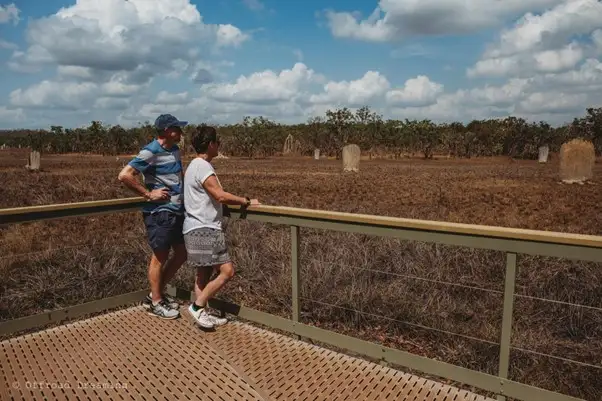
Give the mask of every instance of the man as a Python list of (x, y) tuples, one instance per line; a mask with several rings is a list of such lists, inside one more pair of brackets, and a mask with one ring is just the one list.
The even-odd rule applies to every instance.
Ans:
[[(212, 159), (218, 155), (219, 142), (215, 128), (207, 126), (197, 128), (192, 140), (192, 144), (198, 156), (193, 159), (187, 168), (184, 178), (185, 218), (183, 230), (188, 256), (188, 264), (196, 268), (195, 289), (196, 301), (189, 306), (189, 311), (192, 316), (201, 327), (209, 329), (226, 323), (227, 319), (221, 319), (206, 312), (207, 301), (218, 292), (234, 275), (234, 268), (229, 255), (222, 227), (223, 205), (260, 205), (257, 200), (236, 196), (223, 190), (211, 163)], [(213, 270), (219, 273), (215, 279), (209, 281)]]
[[(187, 125), (187, 121), (180, 121), (171, 114), (162, 114), (155, 120), (157, 138), (145, 146), (133, 160), (123, 168), (118, 177), (119, 181), (151, 202), (143, 208), (143, 217), (146, 228), (148, 242), (153, 252), (148, 268), (148, 276), (151, 292), (142, 303), (152, 315), (166, 319), (173, 319), (179, 316), (179, 303), (174, 299), (163, 292), (166, 285), (186, 260), (187, 256), (182, 233), (184, 214), (182, 186), (183, 172), (180, 151), (177, 145), (182, 135), (182, 127)], [(137, 179), (139, 174), (144, 175), (144, 186)], [(169, 259), (170, 249), (174, 249), (173, 256)]]

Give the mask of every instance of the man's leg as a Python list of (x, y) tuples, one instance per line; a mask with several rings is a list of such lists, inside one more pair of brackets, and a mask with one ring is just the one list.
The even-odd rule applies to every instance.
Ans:
[(170, 250), (170, 228), (169, 224), (170, 220), (169, 216), (165, 213), (159, 212), (158, 214), (146, 216), (145, 221), (147, 232), (149, 245), (153, 251), (153, 255), (149, 264), (148, 275), (149, 282), (151, 289), (150, 297), (147, 297), (145, 305), (149, 310), (150, 314), (163, 318), (172, 319), (179, 316), (179, 312), (171, 307), (162, 297), (163, 279), (163, 273), (162, 269), (163, 265), (167, 263)]
[(163, 295), (164, 294), (166, 285), (168, 284), (187, 259), (187, 253), (183, 233), (183, 229), (184, 215), (178, 215), (172, 218), (173, 223), (169, 230), (169, 243), (174, 251), (172, 257), (168, 259), (164, 267), (162, 275), (162, 285), (161, 289)]
[[(174, 252), (170, 258), (166, 261), (163, 269), (161, 275), (161, 283), (160, 290), (163, 297), (166, 297), (165, 290), (167, 285), (181, 267), (187, 260), (187, 253), (184, 244), (175, 244), (173, 247)], [(170, 297), (171, 298), (167, 300), (171, 303), (178, 303)], [(156, 290), (153, 289), (153, 295)], [(171, 305), (175, 308), (177, 306)]]
[(174, 247), (174, 253), (169, 258), (169, 250), (163, 251), (155, 251), (151, 260), (151, 266), (149, 266), (149, 281), (151, 285), (151, 291), (146, 300), (146, 305), (149, 306), (152, 301), (157, 302), (162, 299), (167, 302), (171, 309), (178, 309), (180, 305), (178, 301), (174, 298), (165, 293), (165, 287), (186, 260), (185, 248), (182, 256), (182, 253), (183, 245)]
[[(174, 276), (182, 265), (186, 262), (187, 254), (182, 231), (183, 221), (184, 217), (168, 214), (169, 218), (163, 221), (160, 228), (163, 237), (160, 241), (160, 246), (171, 247), (174, 251), (171, 257), (166, 259), (163, 263), (163, 267), (161, 275), (161, 284), (159, 296), (165, 297), (165, 287)], [(156, 293), (156, 289), (152, 289), (152, 294)], [(177, 303), (173, 307), (178, 307)]]
[(187, 253), (184, 244), (177, 244), (172, 247), (173, 251), (172, 257), (168, 259), (165, 265), (163, 272), (162, 280), (163, 292), (165, 287), (171, 280), (187, 259)]
[(175, 307), (169, 303), (169, 301), (162, 296), (161, 288), (163, 288), (162, 279), (162, 265), (167, 261), (169, 253), (169, 249), (165, 250), (154, 250), (149, 266), (148, 277), (151, 289), (151, 298), (147, 298), (146, 305), (150, 314), (165, 319), (173, 319), (178, 317), (179, 313), (177, 309), (177, 303)]
[(162, 267), (168, 259), (169, 253), (169, 249), (165, 250), (165, 249), (160, 250), (158, 249), (153, 251), (153, 254), (150, 261), (148, 269), (148, 279), (150, 284), (151, 294), (152, 295), (151, 300), (155, 304), (161, 301), (161, 297), (163, 285), (162, 281)]

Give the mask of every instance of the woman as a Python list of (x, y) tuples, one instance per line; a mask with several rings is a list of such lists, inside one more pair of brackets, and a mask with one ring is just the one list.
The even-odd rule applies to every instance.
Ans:
[[(219, 142), (215, 128), (208, 126), (197, 127), (192, 139), (192, 144), (198, 156), (191, 161), (185, 172), (184, 181), (184, 195), (185, 217), (183, 228), (184, 238), (188, 256), (188, 263), (196, 268), (195, 291), (196, 301), (189, 306), (189, 312), (200, 326), (204, 328), (212, 328), (226, 323), (227, 319), (221, 319), (206, 312), (207, 301), (217, 293), (234, 275), (234, 268), (229, 255), (224, 234), (222, 228), (223, 208), (222, 204), (250, 206), (260, 204), (258, 200), (245, 197), (240, 197), (224, 191), (211, 164), (211, 160), (218, 155)], [(213, 268), (220, 273), (214, 280), (209, 281)]]

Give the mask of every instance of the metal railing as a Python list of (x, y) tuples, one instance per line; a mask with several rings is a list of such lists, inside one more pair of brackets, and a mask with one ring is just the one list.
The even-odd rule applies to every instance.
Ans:
[[(517, 266), (517, 254), (525, 254), (595, 262), (602, 262), (602, 237), (596, 236), (429, 221), (262, 205), (249, 208), (230, 207), (230, 218), (291, 226), (292, 318), (288, 319), (216, 299), (209, 301), (212, 307), (254, 322), (383, 361), (469, 385), (498, 395), (498, 399), (511, 398), (521, 400), (573, 401), (577, 398), (514, 381), (508, 379), (514, 301)], [(499, 367), (497, 376), (465, 368), (301, 323), (300, 318), (300, 246), (300, 227), (364, 234), (408, 240), (506, 252), (505, 281), (503, 295), (503, 313), (500, 342)], [(141, 198), (122, 199), (4, 209), (0, 209), (0, 225), (82, 216), (136, 211), (147, 202)], [(140, 300), (147, 290), (143, 290), (42, 314), (20, 318), (0, 323), (0, 335), (31, 329), (45, 324), (54, 323)], [(181, 298), (192, 299), (191, 291), (170, 287), (168, 292)]]

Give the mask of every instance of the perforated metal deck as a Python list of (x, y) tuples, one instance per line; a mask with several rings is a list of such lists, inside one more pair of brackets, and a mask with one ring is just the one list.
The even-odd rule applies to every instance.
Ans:
[(237, 365), (274, 400), (372, 400), (487, 401), (491, 399), (453, 387), (405, 373), (357, 358), (352, 357), (266, 330), (237, 322), (232, 322), (220, 328), (220, 332), (202, 334), (216, 347), (224, 352), (232, 364)]
[(0, 399), (15, 400), (304, 400), (464, 400), (479, 401), (487, 399), (465, 391), (334, 352), (239, 322), (232, 322), (208, 334), (192, 326), (186, 318), (168, 321), (151, 317), (140, 307), (135, 307), (1, 342), (0, 358), (1, 378)]

